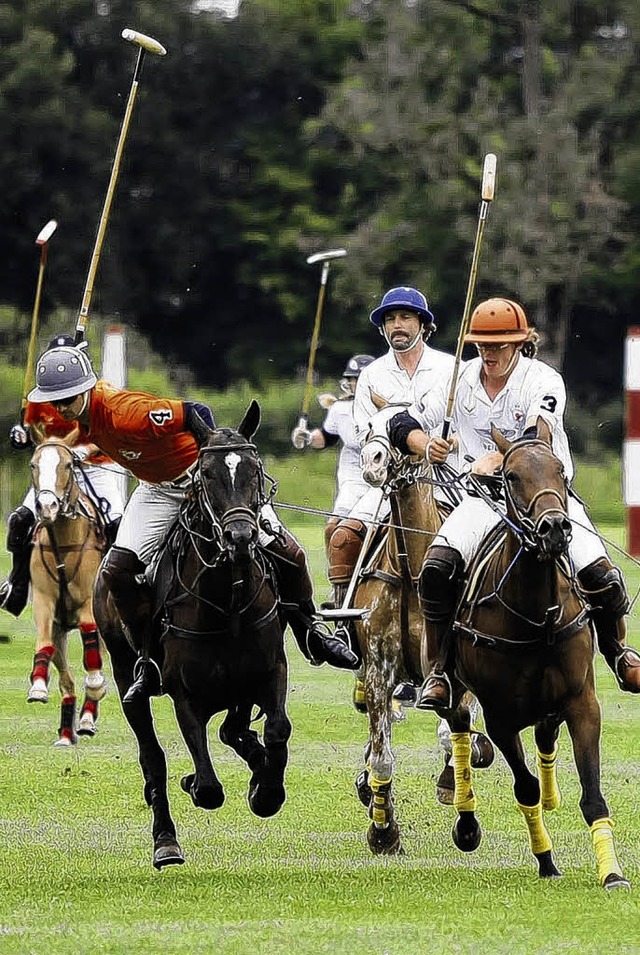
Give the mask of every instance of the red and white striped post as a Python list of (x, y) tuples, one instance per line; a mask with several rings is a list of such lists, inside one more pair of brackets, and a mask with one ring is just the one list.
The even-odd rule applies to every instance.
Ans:
[(625, 349), (625, 436), (623, 452), (623, 497), (626, 508), (627, 526), (627, 550), (633, 556), (640, 556), (640, 327), (628, 327)]

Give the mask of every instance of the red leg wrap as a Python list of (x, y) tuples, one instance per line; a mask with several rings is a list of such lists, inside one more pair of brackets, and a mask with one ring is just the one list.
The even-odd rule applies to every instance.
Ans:
[(80, 624), (80, 629), (83, 645), (83, 663), (85, 670), (90, 671), (102, 669), (102, 663), (99, 645), (98, 632), (95, 624)]
[(36, 679), (42, 679), (48, 682), (49, 676), (49, 667), (51, 659), (55, 651), (54, 645), (49, 645), (34, 653), (34, 663), (30, 678), (32, 683)]
[(99, 705), (97, 701), (89, 700), (86, 696), (82, 706), (80, 717), (82, 717), (85, 713), (89, 713), (93, 716), (94, 720), (97, 720), (98, 714), (98, 709)]

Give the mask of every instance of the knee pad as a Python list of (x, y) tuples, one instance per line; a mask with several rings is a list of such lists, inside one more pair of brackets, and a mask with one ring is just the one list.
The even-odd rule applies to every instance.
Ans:
[(360, 521), (347, 518), (340, 522), (331, 536), (328, 552), (329, 566), (328, 576), (332, 583), (343, 583), (349, 581), (351, 577), (366, 534), (365, 525)]
[(606, 558), (601, 559), (589, 565), (578, 573), (578, 579), (588, 601), (594, 610), (602, 609), (611, 613), (616, 617), (621, 617), (628, 613), (630, 604), (624, 580), (621, 571)]
[(325, 552), (329, 555), (330, 544), (331, 538), (333, 534), (340, 522), (340, 517), (334, 517), (329, 520), (325, 526), (324, 534)]
[(22, 505), (10, 514), (7, 523), (7, 550), (12, 553), (23, 548), (30, 543), (31, 537), (35, 524), (35, 515), (26, 507)]
[(445, 622), (454, 611), (458, 600), (460, 584), (464, 574), (464, 562), (460, 553), (451, 547), (433, 546), (428, 551), (421, 571), (418, 588), (422, 608), (426, 619), (433, 623)]

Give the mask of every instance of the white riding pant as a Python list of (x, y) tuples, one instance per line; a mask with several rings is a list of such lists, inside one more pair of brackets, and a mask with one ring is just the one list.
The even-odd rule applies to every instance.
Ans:
[[(92, 487), (98, 496), (107, 500), (110, 506), (108, 521), (112, 522), (121, 516), (125, 509), (125, 499), (121, 485), (121, 477), (124, 472), (111, 465), (107, 466), (99, 466), (85, 465), (81, 468), (75, 468), (75, 477), (80, 488), (90, 499), (94, 497), (88, 485)], [(22, 504), (35, 515), (35, 490), (31, 486)]]
[(333, 513), (341, 518), (352, 516), (351, 513), (361, 499), (373, 489), (362, 481), (357, 479), (353, 480), (347, 479), (342, 481), (333, 505)]
[(378, 505), (383, 495), (381, 488), (369, 487), (367, 491), (361, 496), (355, 505), (348, 514), (349, 519), (359, 520), (366, 524), (370, 523), (374, 519), (377, 510), (377, 521), (383, 521), (390, 512), (390, 506), (388, 500), (384, 500), (378, 511)]
[[(133, 551), (145, 565), (148, 564), (176, 519), (187, 490), (190, 486), (190, 478), (155, 485), (140, 480), (127, 503), (114, 545)], [(261, 521), (270, 524), (276, 531), (281, 525), (271, 505), (264, 505), (261, 511)], [(264, 546), (274, 539), (261, 528), (259, 535), (259, 543)]]
[[(475, 555), (485, 535), (500, 522), (500, 515), (481, 498), (466, 496), (447, 518), (434, 539), (433, 545), (446, 546), (453, 548), (461, 554), (466, 568)], [(572, 524), (572, 537), (569, 547), (569, 555), (573, 563), (576, 573), (598, 560), (608, 556), (605, 548), (583, 504), (571, 495), (567, 498), (567, 514)]]

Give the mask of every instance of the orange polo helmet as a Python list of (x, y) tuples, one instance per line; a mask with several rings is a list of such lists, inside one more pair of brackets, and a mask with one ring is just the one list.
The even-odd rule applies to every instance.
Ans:
[(522, 306), (513, 301), (502, 298), (493, 298), (478, 304), (471, 317), (469, 330), (465, 337), (465, 342), (482, 344), (499, 343), (518, 343), (523, 342), (527, 339), (529, 328), (526, 315)]

